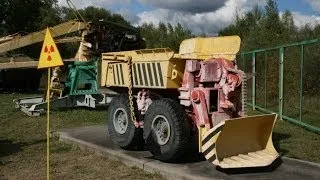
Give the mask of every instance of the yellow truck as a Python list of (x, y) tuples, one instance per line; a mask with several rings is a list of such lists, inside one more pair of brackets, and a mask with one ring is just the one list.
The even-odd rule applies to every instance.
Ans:
[(256, 167), (269, 165), (279, 156), (272, 143), (272, 131), (277, 117), (276, 114), (271, 114), (252, 116), (247, 116), (245, 107), (246, 101), (246, 74), (236, 66), (235, 55), (239, 51), (241, 39), (237, 36), (229, 36), (225, 37), (195, 38), (185, 40), (180, 44), (179, 54), (167, 48), (146, 49), (126, 51), (102, 53), (101, 76), (101, 85), (118, 93), (109, 104), (107, 119), (108, 131), (111, 138), (116, 144), (125, 149), (131, 148), (145, 143), (151, 153), (158, 159), (165, 162), (169, 162), (183, 159), (190, 155), (190, 149), (196, 147), (210, 163), (225, 168)]

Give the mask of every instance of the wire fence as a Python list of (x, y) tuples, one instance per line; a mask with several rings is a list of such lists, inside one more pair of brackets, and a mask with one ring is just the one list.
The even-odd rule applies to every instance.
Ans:
[(320, 134), (320, 39), (311, 40), (279, 46), (271, 48), (263, 49), (240, 53), (237, 58), (237, 63), (240, 69), (244, 70), (249, 78), (247, 83), (248, 105), (255, 110), (270, 113), (274, 112), (278, 114), (279, 118), (303, 127), (309, 130)]

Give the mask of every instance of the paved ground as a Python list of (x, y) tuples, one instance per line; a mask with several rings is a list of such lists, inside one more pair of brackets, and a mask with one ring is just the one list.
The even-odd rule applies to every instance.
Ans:
[(196, 158), (192, 157), (187, 158), (186, 162), (178, 164), (167, 163), (163, 163), (157, 160), (153, 159), (151, 154), (147, 151), (129, 151), (123, 150), (113, 144), (107, 135), (107, 131), (105, 126), (89, 126), (91, 127), (86, 127), (70, 129), (64, 129), (57, 133), (60, 135), (60, 140), (78, 145), (79, 146), (93, 151), (100, 154), (123, 161), (125, 164), (139, 167), (147, 171), (154, 172), (158, 172), (168, 179), (308, 179), (308, 180), (320, 178), (320, 164), (306, 162), (283, 157), (268, 167), (264, 168), (257, 168), (253, 169), (251, 168), (227, 170), (227, 171), (215, 168), (214, 166), (201, 158), (197, 157)]

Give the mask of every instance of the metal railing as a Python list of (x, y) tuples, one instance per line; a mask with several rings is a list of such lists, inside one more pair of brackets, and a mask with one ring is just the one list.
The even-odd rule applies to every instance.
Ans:
[(248, 105), (252, 106), (253, 110), (257, 110), (269, 113), (273, 112), (278, 113), (279, 118), (303, 127), (309, 130), (320, 134), (320, 39), (312, 40), (278, 46), (276, 47), (256, 50), (248, 52), (243, 52), (238, 55), (237, 62), (239, 68), (245, 71), (249, 77), (248, 82)]

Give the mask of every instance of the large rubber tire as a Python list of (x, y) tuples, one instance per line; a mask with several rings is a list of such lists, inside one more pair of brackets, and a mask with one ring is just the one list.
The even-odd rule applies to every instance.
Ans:
[[(147, 111), (145, 115), (144, 122), (144, 126), (143, 137), (146, 143), (148, 150), (153, 154), (155, 158), (165, 162), (169, 162), (178, 161), (182, 160), (189, 151), (191, 142), (191, 132), (190, 127), (186, 113), (180, 104), (170, 99), (160, 99), (154, 101), (150, 106)], [(167, 132), (167, 134), (162, 136), (163, 140), (158, 141), (160, 135), (156, 133), (159, 132), (157, 125), (159, 121), (164, 123), (158, 126), (165, 127), (162, 129), (170, 128), (170, 133)], [(169, 126), (165, 125), (169, 123)]]
[[(123, 94), (117, 96), (115, 96), (110, 103), (108, 110), (107, 119), (107, 126), (110, 139), (116, 144), (125, 149), (132, 149), (135, 147), (140, 148), (142, 143), (143, 143), (142, 133), (142, 129), (140, 128), (136, 128), (131, 120), (131, 117), (129, 105), (129, 100), (127, 95)], [(120, 120), (114, 118), (120, 117), (119, 116), (119, 111), (122, 115), (121, 118), (126, 119), (125, 128), (119, 130), (119, 126), (119, 125), (115, 124)], [(123, 127), (123, 123), (122, 125), (120, 127)]]

